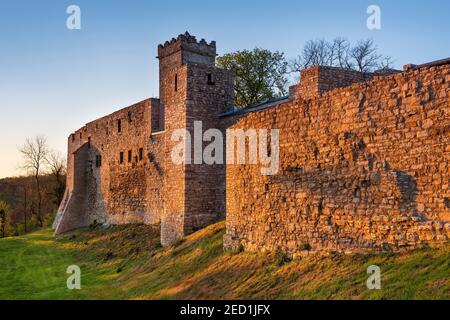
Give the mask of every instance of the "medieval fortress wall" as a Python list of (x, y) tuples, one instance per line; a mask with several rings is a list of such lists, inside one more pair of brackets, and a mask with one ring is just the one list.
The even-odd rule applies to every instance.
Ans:
[(216, 47), (215, 42), (198, 41), (187, 33), (158, 46), (158, 56), (160, 63), (160, 99), (148, 99), (107, 116), (89, 123), (71, 135), (68, 140), (68, 161), (67, 190), (54, 224), (56, 234), (95, 223), (108, 224), (137, 223), (161, 223), (161, 240), (163, 244), (170, 244), (185, 235), (225, 217), (225, 166), (221, 164), (214, 165), (198, 164), (174, 164), (170, 155), (178, 142), (171, 139), (175, 130), (185, 128), (193, 135), (194, 121), (202, 120), (204, 130), (211, 128), (223, 129), (219, 115), (228, 111), (233, 107), (234, 91), (234, 76), (231, 72), (215, 68)]
[[(233, 106), (234, 76), (231, 72), (215, 67), (216, 44), (197, 39), (187, 33), (158, 47), (160, 66), (160, 99), (148, 99), (87, 124), (68, 137), (68, 169), (66, 194), (54, 224), (56, 234), (92, 224), (161, 223), (161, 243), (167, 245), (196, 230), (226, 217), (227, 231), (224, 239), (226, 247), (243, 246), (248, 249), (280, 249), (292, 252), (332, 250), (345, 251), (398, 249), (437, 244), (447, 241), (450, 234), (450, 193), (449, 189), (450, 129), (450, 61), (414, 68), (401, 73), (392, 71), (381, 74), (369, 74), (335, 68), (315, 67), (303, 71), (300, 83), (291, 88), (289, 97), (236, 112)], [(202, 121), (202, 130), (218, 129), (225, 135), (226, 129), (279, 129), (279, 171), (273, 175), (262, 175), (259, 164), (239, 164), (173, 163), (171, 154), (179, 142), (171, 139), (178, 129), (185, 129), (194, 136), (196, 121)], [(195, 154), (194, 145), (186, 144), (186, 148)]]
[(163, 145), (161, 139), (156, 135), (149, 139), (152, 127), (152, 116), (160, 107), (159, 101), (155, 99), (149, 99), (87, 124), (68, 137), (68, 162), (67, 189), (63, 205), (71, 205), (73, 210), (66, 210), (62, 212), (71, 221), (66, 223), (67, 219), (62, 219), (56, 231), (63, 232), (78, 227), (98, 223), (118, 224), (123, 223), (155, 223), (160, 220), (162, 205), (158, 192), (162, 187), (162, 180), (155, 164), (158, 159), (150, 161), (151, 154), (160, 154), (160, 150)]
[[(258, 165), (227, 165), (227, 229), (225, 239), (226, 246), (244, 245), (247, 249), (279, 249), (294, 253), (307, 249), (315, 251), (330, 250), (339, 251), (399, 249), (448, 241), (450, 234), (450, 162), (450, 64), (426, 67), (382, 77), (377, 75), (371, 81), (352, 84), (347, 87), (328, 91), (308, 90), (304, 96), (305, 85), (301, 84), (291, 90), (292, 100), (277, 106), (250, 113), (236, 122), (233, 128), (276, 128), (280, 130), (280, 170), (276, 176), (262, 176)], [(320, 87), (320, 74), (324, 70), (324, 82), (334, 82), (339, 85), (330, 68), (315, 67), (306, 71), (301, 80), (309, 84), (314, 76), (316, 87)]]

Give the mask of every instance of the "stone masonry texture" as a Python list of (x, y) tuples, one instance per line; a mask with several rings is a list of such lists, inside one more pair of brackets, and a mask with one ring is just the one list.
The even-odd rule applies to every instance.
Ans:
[[(445, 243), (450, 236), (450, 104), (450, 60), (445, 60), (420, 66), (411, 65), (402, 72), (393, 70), (371, 73), (317, 66), (302, 71), (300, 83), (291, 87), (289, 97), (252, 109), (236, 110), (233, 105), (234, 91), (234, 74), (215, 67), (216, 42), (208, 43), (185, 33), (157, 47), (160, 66), (160, 98), (151, 98), (89, 123), (68, 137), (67, 190), (54, 223), (56, 234), (97, 223), (106, 225), (132, 223), (161, 224), (161, 244), (168, 245), (196, 230), (226, 217), (227, 229), (224, 239), (225, 248), (243, 247), (248, 250), (281, 250), (293, 254), (334, 251), (400, 250)], [(226, 129), (280, 129), (280, 170), (273, 176), (262, 176), (259, 164), (174, 164), (171, 158), (172, 149), (180, 142), (170, 139), (176, 129), (186, 129), (194, 136), (194, 121), (202, 121), (203, 132), (209, 129), (218, 129), (225, 135)]]
[[(295, 254), (312, 251), (398, 250), (442, 243), (448, 240), (450, 233), (449, 183), (450, 137), (450, 64), (417, 69), (381, 77), (373, 75), (373, 80), (359, 82), (340, 89), (338, 78), (326, 79), (327, 85), (336, 80), (330, 91), (319, 91), (321, 85), (307, 77), (318, 79), (322, 68), (315, 67), (305, 71), (300, 84), (290, 89), (292, 97), (289, 101), (267, 109), (248, 113), (233, 124), (232, 128), (276, 128), (280, 130), (280, 169), (277, 175), (262, 176), (258, 165), (227, 165), (227, 229), (224, 243), (228, 247), (241, 245), (250, 250), (282, 250)], [(304, 91), (312, 82), (315, 88)]]

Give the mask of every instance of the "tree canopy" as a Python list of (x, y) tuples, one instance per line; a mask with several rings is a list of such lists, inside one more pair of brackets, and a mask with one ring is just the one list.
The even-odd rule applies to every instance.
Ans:
[(236, 75), (235, 92), (235, 104), (239, 107), (243, 107), (282, 96), (287, 94), (288, 74), (288, 63), (285, 58), (283, 53), (277, 51), (273, 52), (266, 49), (256, 48), (252, 50), (244, 50), (233, 53), (226, 54), (217, 58), (217, 66), (221, 68), (234, 71)]
[(376, 70), (391, 68), (393, 63), (391, 58), (380, 54), (372, 39), (361, 40), (354, 44), (345, 38), (336, 38), (330, 41), (324, 40), (309, 40), (303, 47), (300, 55), (288, 63), (282, 52), (258, 48), (251, 50), (243, 50), (226, 54), (217, 58), (216, 63), (218, 67), (232, 71), (236, 74), (235, 93), (235, 106), (242, 108), (251, 105), (283, 96), (288, 93), (289, 74), (316, 65), (337, 67), (365, 72), (372, 72)]

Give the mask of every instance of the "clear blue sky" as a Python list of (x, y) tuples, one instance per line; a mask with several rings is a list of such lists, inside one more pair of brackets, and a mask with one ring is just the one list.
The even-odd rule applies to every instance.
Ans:
[[(450, 56), (450, 1), (380, 1), (376, 0), (344, 1), (299, 1), (197, 0), (171, 1), (41, 0), (0, 0), (0, 104), (1, 112), (0, 139), (0, 177), (17, 175), (20, 158), (17, 148), (25, 139), (39, 134), (46, 135), (51, 146), (65, 152), (66, 136), (91, 120), (151, 96), (158, 96), (156, 45), (187, 30), (198, 37), (217, 41), (219, 54), (256, 46), (284, 52), (289, 59), (295, 57), (307, 40), (321, 38), (330, 39), (341, 35), (353, 41), (370, 37), (374, 39), (381, 53), (394, 57), (397, 69), (407, 63), (421, 63)], [(66, 8), (73, 3), (81, 7), (82, 30), (69, 31), (66, 27)], [(366, 28), (367, 7), (373, 3), (381, 7), (382, 29), (371, 31)]]

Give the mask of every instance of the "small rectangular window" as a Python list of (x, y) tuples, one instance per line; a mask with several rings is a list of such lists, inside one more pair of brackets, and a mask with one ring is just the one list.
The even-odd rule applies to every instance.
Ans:
[(208, 73), (207, 76), (207, 84), (210, 85), (214, 85), (215, 83), (213, 82), (213, 78), (211, 73)]
[(79, 138), (82, 139), (82, 133), (80, 131), (79, 136)]
[(140, 148), (139, 151), (139, 161), (142, 161), (143, 159), (143, 148)]
[(132, 114), (129, 110), (128, 115), (128, 121), (131, 122), (132, 122)]
[(97, 155), (96, 158), (96, 166), (97, 168), (101, 167), (102, 163), (102, 157), (101, 155)]
[(132, 160), (132, 152), (130, 149), (128, 152), (128, 162), (131, 162)]
[(178, 78), (177, 74), (175, 74), (174, 89), (175, 92), (177, 92), (178, 88)]
[(120, 164), (123, 164), (124, 160), (124, 153), (122, 152), (120, 152), (120, 160), (119, 158)]
[(121, 122), (120, 118), (117, 123), (118, 127), (118, 132), (120, 133), (122, 129)]

